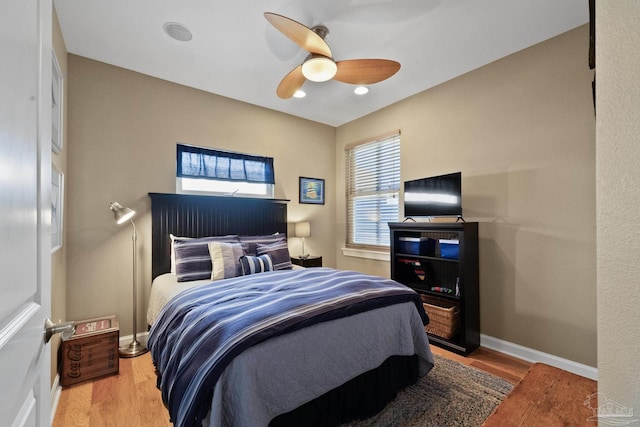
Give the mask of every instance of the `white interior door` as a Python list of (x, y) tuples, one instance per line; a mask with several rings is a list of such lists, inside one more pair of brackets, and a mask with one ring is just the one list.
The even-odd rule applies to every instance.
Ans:
[(50, 145), (51, 123), (51, 31), (52, 9), (51, 0), (0, 0), (0, 236), (3, 240), (0, 255), (0, 381), (2, 392), (0, 403), (0, 424), (8, 426), (50, 426), (50, 346), (44, 343), (44, 321), (50, 313), (51, 254), (50, 219), (51, 156)]

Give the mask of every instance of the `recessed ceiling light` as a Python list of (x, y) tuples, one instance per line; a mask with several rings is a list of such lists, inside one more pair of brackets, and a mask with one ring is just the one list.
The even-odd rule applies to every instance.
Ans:
[(171, 37), (176, 40), (181, 41), (190, 41), (193, 37), (191, 31), (187, 29), (184, 25), (177, 23), (173, 22), (169, 22), (164, 24), (163, 28), (166, 33)]
[(367, 93), (368, 93), (369, 89), (367, 87), (363, 86), (359, 86), (354, 89), (354, 93), (358, 95), (363, 95)]
[(294, 94), (293, 96), (296, 98), (303, 98), (307, 95), (306, 94), (305, 92), (301, 90), (297, 90)]

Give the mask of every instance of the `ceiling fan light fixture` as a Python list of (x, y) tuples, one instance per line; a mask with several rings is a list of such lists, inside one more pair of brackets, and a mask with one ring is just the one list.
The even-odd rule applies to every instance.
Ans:
[(354, 89), (354, 93), (358, 95), (363, 95), (368, 93), (369, 92), (369, 88), (365, 86), (359, 86)]
[(333, 78), (337, 72), (337, 64), (330, 58), (319, 55), (313, 55), (302, 64), (302, 73), (306, 79), (315, 82), (324, 82)]

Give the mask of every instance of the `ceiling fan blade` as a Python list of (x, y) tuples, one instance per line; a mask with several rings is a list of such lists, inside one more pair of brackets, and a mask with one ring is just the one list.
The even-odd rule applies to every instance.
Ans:
[(394, 75), (400, 69), (401, 65), (396, 61), (380, 59), (358, 59), (354, 60), (336, 61), (338, 69), (336, 74), (333, 78), (344, 83), (366, 85), (380, 82)]
[(277, 29), (301, 47), (311, 53), (323, 55), (331, 58), (332, 54), (330, 49), (326, 42), (317, 34), (313, 30), (298, 22), (284, 16), (268, 12), (264, 12), (264, 17)]
[(277, 94), (280, 98), (285, 99), (291, 98), (296, 92), (297, 90), (301, 88), (304, 83), (306, 79), (302, 73), (302, 65), (299, 65), (290, 72), (283, 78), (278, 86), (277, 90)]

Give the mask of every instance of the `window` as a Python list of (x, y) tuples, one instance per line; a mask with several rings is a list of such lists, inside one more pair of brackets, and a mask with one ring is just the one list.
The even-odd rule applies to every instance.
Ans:
[(264, 157), (177, 144), (177, 162), (176, 183), (177, 193), (203, 193), (225, 195), (234, 195), (252, 197), (273, 197), (274, 177), (273, 158)]
[(390, 237), (388, 222), (398, 221), (399, 217), (400, 169), (400, 131), (382, 136), (372, 141), (352, 146), (346, 148), (347, 223), (347, 247), (389, 247)]
[(63, 77), (55, 52), (52, 52), (52, 105), (51, 120), (52, 126), (51, 135), (52, 149), (54, 153), (59, 154), (63, 147), (63, 115), (63, 105), (62, 107), (64, 90), (63, 87)]

